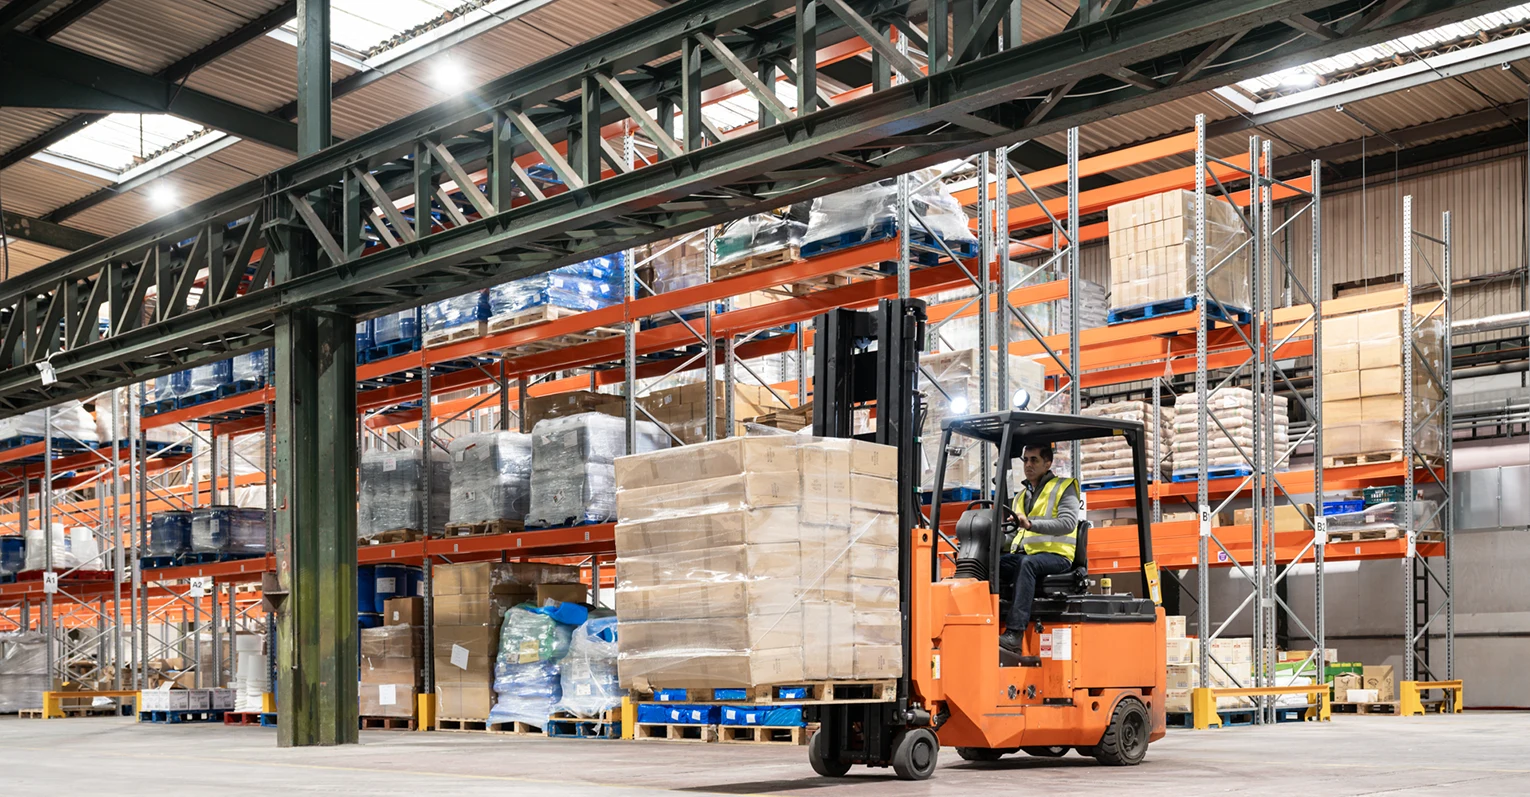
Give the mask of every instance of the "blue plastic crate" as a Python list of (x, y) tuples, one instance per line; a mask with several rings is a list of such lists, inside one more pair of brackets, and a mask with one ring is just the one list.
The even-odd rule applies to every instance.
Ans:
[(802, 727), (805, 723), (801, 706), (721, 706), (719, 724), (734, 726), (792, 727)]
[(720, 709), (715, 705), (668, 703), (664, 704), (639, 704), (638, 709), (637, 722), (645, 724), (674, 724), (713, 725), (719, 723)]
[(1323, 515), (1328, 516), (1361, 512), (1365, 511), (1365, 503), (1363, 499), (1347, 500), (1325, 501), (1323, 505)]

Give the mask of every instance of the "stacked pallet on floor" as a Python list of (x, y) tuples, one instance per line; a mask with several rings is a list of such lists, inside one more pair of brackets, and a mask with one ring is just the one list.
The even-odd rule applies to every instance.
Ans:
[(417, 705), (416, 697), (422, 679), (423, 645), (423, 601), (419, 598), (394, 598), (384, 603), (391, 610), (383, 612), (381, 627), (360, 629), (361, 658), (360, 662), (359, 711), (362, 729), (414, 728)]

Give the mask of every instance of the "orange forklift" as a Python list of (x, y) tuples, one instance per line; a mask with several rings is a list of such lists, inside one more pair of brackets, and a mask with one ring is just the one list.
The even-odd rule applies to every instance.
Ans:
[[(856, 764), (893, 768), (900, 779), (921, 780), (933, 775), (941, 746), (952, 747), (967, 761), (994, 761), (1014, 752), (1053, 759), (1074, 751), (1108, 765), (1134, 765), (1143, 761), (1148, 744), (1165, 736), (1165, 630), (1148, 517), (1146, 447), (1142, 423), (1012, 410), (945, 419), (933, 484), (943, 485), (953, 439), (989, 446), (999, 466), (992, 496), (968, 503), (955, 524), (955, 567), (948, 576), (942, 571), (942, 507), (937, 495), (926, 518), (919, 499), (921, 464), (920, 430), (927, 398), (919, 388), (918, 354), (924, 349), (925, 307), (919, 300), (884, 300), (874, 312), (836, 310), (818, 317), (815, 329), (815, 436), (850, 437), (853, 409), (875, 404), (876, 432), (861, 437), (899, 448), (900, 592), (903, 617), (904, 666), (895, 701), (806, 706), (807, 719), (820, 725), (809, 742), (809, 763), (821, 777), (844, 777)], [(1145, 596), (1091, 593), (1087, 566), (1088, 522), (1080, 522), (1073, 570), (1040, 580), (1024, 647), (1040, 656), (1022, 658), (998, 644), (1010, 586), (998, 580), (1001, 549), (1019, 525), (1010, 503), (1011, 466), (1025, 446), (1114, 436), (1124, 438), (1134, 452), (1138, 541)]]

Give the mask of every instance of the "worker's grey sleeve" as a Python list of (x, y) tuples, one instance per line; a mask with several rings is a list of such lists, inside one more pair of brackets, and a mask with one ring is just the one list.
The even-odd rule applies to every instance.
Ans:
[(1049, 536), (1065, 536), (1073, 533), (1079, 521), (1081, 504), (1076, 480), (1060, 496), (1056, 518), (1030, 518), (1031, 526), (1030, 534)]

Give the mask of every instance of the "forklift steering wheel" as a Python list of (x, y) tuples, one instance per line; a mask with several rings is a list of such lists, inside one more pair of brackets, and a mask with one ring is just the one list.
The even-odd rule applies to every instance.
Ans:
[[(1006, 503), (1000, 505), (1002, 511), (1005, 516), (1002, 529), (1006, 536), (1011, 536), (1017, 532), (1021, 526), (1020, 518), (1011, 505)], [(979, 506), (987, 507), (993, 504), (993, 499), (977, 499), (968, 504), (964, 512)]]

